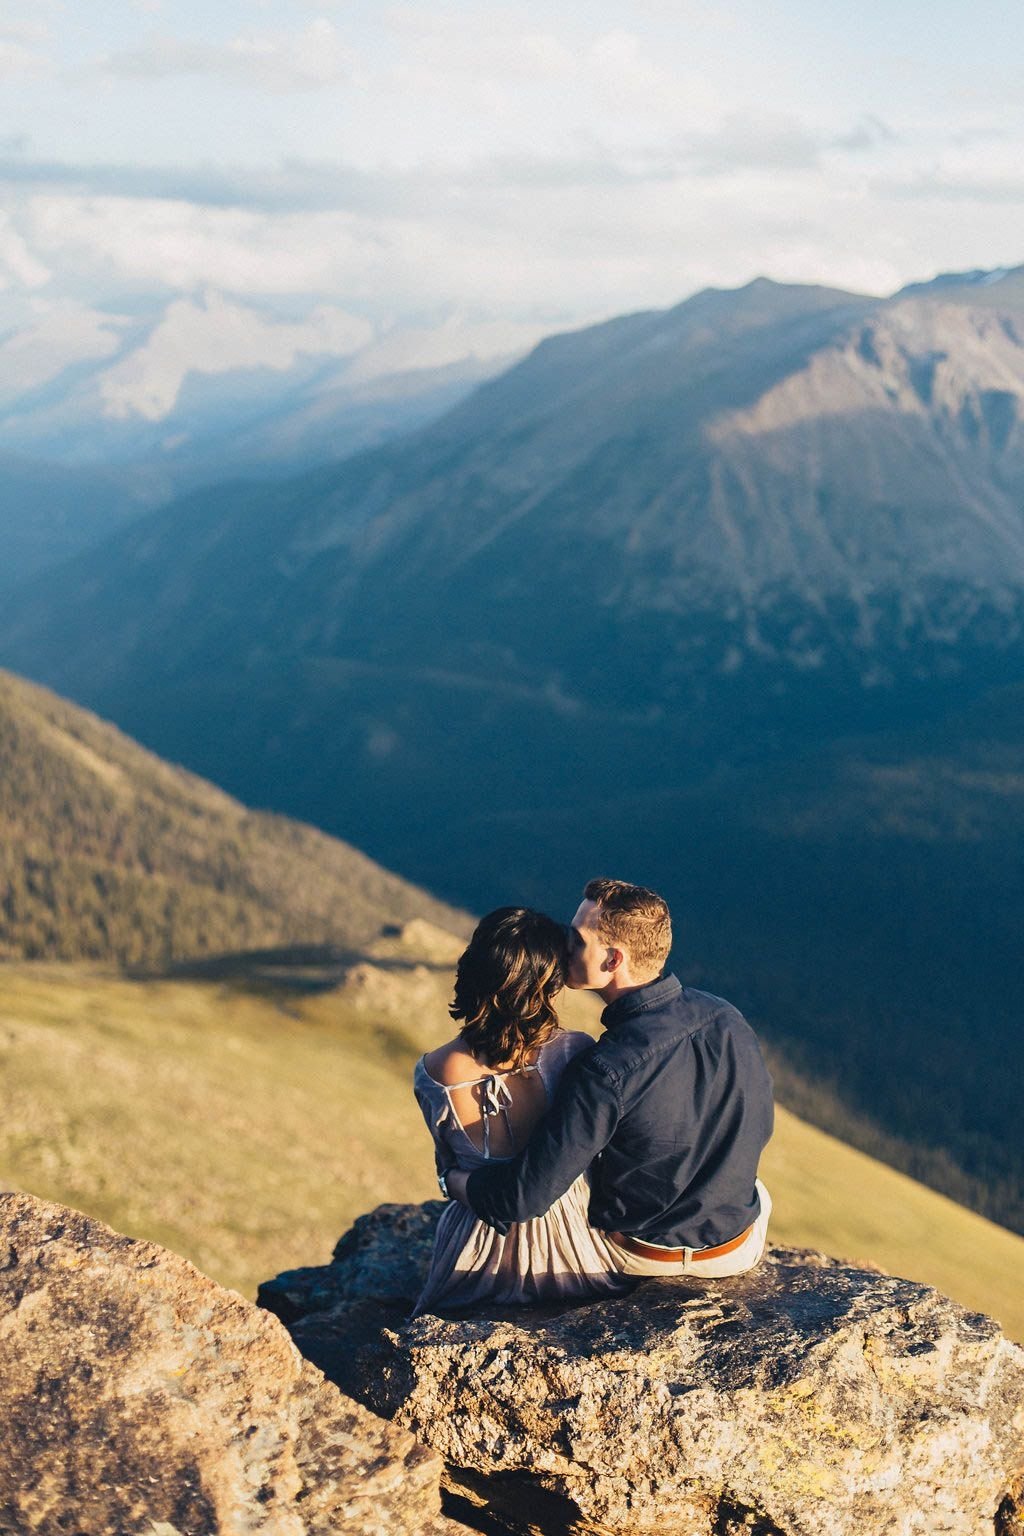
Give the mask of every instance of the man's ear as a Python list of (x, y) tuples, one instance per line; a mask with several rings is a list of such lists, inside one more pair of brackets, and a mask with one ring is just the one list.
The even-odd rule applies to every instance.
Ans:
[(608, 947), (606, 954), (605, 968), (610, 971), (614, 972), (620, 967), (624, 959), (624, 953), (619, 949), (612, 947)]

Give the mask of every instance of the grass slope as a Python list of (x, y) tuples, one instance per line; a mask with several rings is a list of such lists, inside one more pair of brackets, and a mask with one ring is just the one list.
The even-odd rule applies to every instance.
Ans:
[[(131, 981), (98, 967), (8, 962), (0, 968), (0, 1183), (76, 1206), (131, 1234), (148, 1237), (185, 1254), (212, 1276), (252, 1296), (258, 1282), (284, 1268), (328, 1261), (333, 1243), (357, 1215), (383, 1201), (421, 1200), (435, 1194), (429, 1138), (408, 1089), (412, 1062), (424, 1048), (446, 1037), (453, 943), (421, 923), (411, 923), (402, 936), (376, 941), (338, 987), (312, 991), (316, 976), (293, 975), (288, 984), (254, 980)], [(775, 1201), (774, 1240), (814, 1246), (934, 1284), (962, 1302), (997, 1316), (1010, 1335), (1024, 1340), (1024, 1241), (781, 1111), (764, 1171)], [(562, 1018), (571, 1027), (593, 1027), (589, 998), (567, 996)]]
[(109, 959), (128, 965), (162, 965), (174, 959), (293, 941), (363, 944), (384, 924), (420, 916), (458, 932), (468, 931), (469, 919), (340, 841), (287, 818), (250, 811), (215, 786), (151, 754), (115, 728), (36, 685), (0, 671), (0, 956), (72, 959)]

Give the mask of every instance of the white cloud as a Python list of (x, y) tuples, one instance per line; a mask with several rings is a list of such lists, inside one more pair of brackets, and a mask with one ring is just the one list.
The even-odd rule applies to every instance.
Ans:
[[(915, 157), (883, 175), (876, 175), (872, 182), (872, 190), (886, 198), (914, 200), (925, 199), (952, 205), (968, 201), (997, 204), (1024, 204), (1024, 129), (1016, 133), (1005, 131), (996, 135), (989, 129), (972, 133), (959, 132), (939, 152), (925, 160)], [(1024, 255), (1024, 232), (1022, 228), (1021, 254)]]
[(35, 245), (66, 268), (78, 269), (94, 281), (184, 291), (207, 287), (239, 294), (330, 293), (336, 291), (357, 242), (343, 215), (285, 215), (278, 218), (245, 210), (202, 207), (178, 201), (49, 195), (31, 198), (29, 214)]
[(193, 205), (279, 213), (340, 210), (389, 218), (443, 214), (446, 205), (497, 190), (618, 186), (679, 180), (687, 176), (724, 177), (738, 171), (818, 168), (823, 156), (837, 152), (857, 154), (870, 144), (890, 146), (901, 142), (881, 121), (856, 121), (842, 133), (813, 127), (793, 115), (750, 110), (707, 118), (698, 129), (663, 137), (651, 135), (631, 143), (593, 136), (526, 149), (490, 151), (469, 145), (458, 159), (369, 169), (340, 161), (289, 160), (256, 166), (221, 163), (144, 165), (47, 161), (29, 157), (24, 136), (1, 142), (0, 178), (13, 187), (52, 190), (103, 198), (136, 198), (140, 202)]
[(27, 17), (23, 14), (5, 14), (4, 10), (0, 9), (0, 38), (28, 45), (40, 45), (48, 43), (53, 37), (53, 28), (35, 16)]
[(140, 48), (107, 54), (95, 66), (99, 73), (114, 77), (154, 79), (194, 75), (216, 77), (235, 85), (277, 93), (313, 90), (348, 80), (355, 69), (355, 58), (328, 17), (317, 17), (298, 33), (243, 33), (223, 43), (192, 41), (170, 35), (157, 36)]
[(149, 166), (121, 162), (104, 164), (43, 160), (27, 156), (28, 140), (23, 136), (12, 136), (0, 145), (0, 181), (10, 188), (87, 196), (96, 199), (140, 199), (140, 203), (194, 205), (225, 209), (252, 209), (285, 213), (291, 210), (347, 209), (380, 212), (412, 205), (424, 206), (433, 194), (431, 173), (369, 173), (341, 163), (286, 161), (276, 165), (254, 166), (168, 164)]
[(34, 289), (46, 285), (51, 277), (50, 271), (33, 253), (7, 213), (0, 211), (0, 290), (16, 286)]
[(439, 6), (428, 10), (407, 6), (392, 8), (386, 16), (390, 30), (406, 45), (405, 54), (412, 71), (427, 73), (444, 90), (444, 82), (457, 75), (521, 80), (534, 77), (562, 80), (576, 71), (577, 51), (551, 31), (525, 27), (516, 11), (496, 5), (485, 12), (447, 11)]
[[(937, 170), (900, 177), (877, 178), (874, 183), (874, 190), (883, 196), (899, 200), (926, 200), (941, 205), (964, 203), (998, 204), (1024, 206), (1024, 173), (1003, 175), (955, 174)], [(1024, 240), (1021, 240), (1021, 254), (1024, 254)]]
[(191, 373), (211, 375), (258, 368), (287, 371), (301, 354), (345, 357), (371, 341), (374, 332), (368, 322), (329, 305), (319, 307), (300, 323), (277, 322), (211, 292), (200, 302), (181, 300), (172, 303), (144, 346), (137, 349), (102, 375), (99, 384), (105, 415), (116, 420), (136, 415), (151, 421), (161, 420), (172, 411), (186, 377)]
[(524, 26), (523, 7), (495, 6), (485, 10), (406, 7), (387, 14), (397, 39), (396, 62), (383, 69), (373, 85), (383, 103), (395, 103), (394, 120), (402, 122), (404, 102), (418, 100), (424, 129), (436, 147), (444, 141), (447, 159), (451, 150), (511, 153), (540, 153), (592, 141), (595, 134), (632, 142), (656, 130), (668, 132), (700, 128), (707, 115), (729, 105), (729, 94), (703, 77), (698, 69), (671, 57), (658, 58), (639, 35), (623, 28), (563, 26), (559, 31)]
[(702, 175), (717, 176), (753, 169), (776, 170), (809, 170), (817, 165), (824, 140), (799, 120), (788, 115), (765, 112), (729, 113), (712, 129), (690, 135), (678, 141), (676, 148), (679, 161)]
[[(936, 243), (935, 219), (922, 222), (908, 202), (906, 216), (879, 228), (878, 200), (866, 195), (861, 182), (827, 181), (819, 171), (752, 167), (723, 178), (669, 170), (660, 179), (524, 178), (511, 198), (508, 180), (426, 177), (412, 206), (396, 211), (384, 195), (379, 210), (271, 213), (154, 200), (46, 194), (29, 198), (26, 229), (33, 251), (82, 294), (190, 293), (209, 288), (239, 297), (304, 295), (370, 314), (388, 329), (392, 319), (460, 312), (556, 328), (621, 311), (673, 303), (699, 286), (740, 284), (756, 275), (883, 289), (928, 273)], [(943, 264), (972, 267), (977, 230), (964, 228), (960, 250), (944, 247)], [(995, 248), (999, 263), (1011, 257), (1004, 238)]]
[(19, 77), (36, 77), (50, 72), (52, 64), (48, 49), (42, 45), (46, 42), (45, 30), (29, 25), (5, 25), (0, 22), (0, 79), (15, 79)]
[(71, 364), (112, 356), (121, 344), (119, 326), (124, 322), (71, 301), (37, 301), (33, 303), (33, 321), (6, 338), (0, 346), (0, 403), (7, 404), (55, 379)]
[(601, 93), (606, 101), (628, 110), (639, 108), (647, 113), (656, 108), (674, 117), (692, 112), (698, 95), (702, 111), (717, 99), (707, 86), (650, 58), (637, 35), (620, 28), (598, 35), (581, 59), (580, 72), (591, 88)]
[(874, 113), (865, 113), (849, 128), (834, 137), (831, 147), (852, 152), (869, 151), (883, 145), (892, 145), (899, 142), (899, 136), (887, 122)]
[(486, 194), (445, 199), (434, 186), (434, 199), (413, 215), (355, 215), (344, 212), (269, 214), (153, 200), (46, 195), (30, 198), (28, 227), (36, 250), (79, 282), (109, 291), (164, 289), (191, 292), (207, 287), (237, 295), (347, 295), (350, 302), (369, 303), (397, 314), (451, 306), (492, 309), (519, 292), (530, 296), (518, 309), (530, 308), (547, 281), (562, 293), (579, 290), (580, 276), (552, 257), (561, 224), (578, 222), (579, 211), (563, 206), (559, 197), (537, 206), (536, 213), (550, 219), (547, 228), (526, 227), (498, 193), (494, 202)]

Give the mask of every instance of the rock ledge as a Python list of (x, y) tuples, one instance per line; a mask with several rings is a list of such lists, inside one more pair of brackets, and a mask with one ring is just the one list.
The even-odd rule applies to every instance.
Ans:
[(1005, 1339), (992, 1319), (968, 1311), (928, 1287), (794, 1249), (773, 1249), (755, 1274), (714, 1283), (665, 1278), (642, 1282), (629, 1297), (581, 1306), (405, 1320), (428, 1258), (439, 1201), (422, 1206), (382, 1206), (342, 1237), (331, 1266), (285, 1274), (261, 1288), (261, 1302), (285, 1317), (297, 1345), (349, 1393), (407, 1429), (445, 1458), (450, 1489), (481, 1506), (480, 1529), (621, 1536), (722, 1536), (743, 1530), (769, 1536), (1015, 1536), (1024, 1531), (1024, 1350)]
[(0, 1194), (0, 1421), (4, 1431), (0, 1464), (0, 1534), (51, 1536), (257, 1536), (454, 1536), (457, 1528), (440, 1516), (439, 1461), (408, 1433), (343, 1397), (297, 1350), (278, 1321), (203, 1275), (186, 1260), (154, 1244), (127, 1238), (78, 1212), (24, 1195)]

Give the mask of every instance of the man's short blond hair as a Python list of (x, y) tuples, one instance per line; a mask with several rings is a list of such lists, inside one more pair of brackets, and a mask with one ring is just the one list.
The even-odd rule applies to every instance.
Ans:
[(601, 939), (628, 952), (633, 972), (640, 978), (652, 979), (661, 973), (671, 948), (672, 934), (669, 909), (664, 899), (649, 889), (622, 881), (598, 877), (588, 882), (583, 896), (597, 905), (596, 927)]

